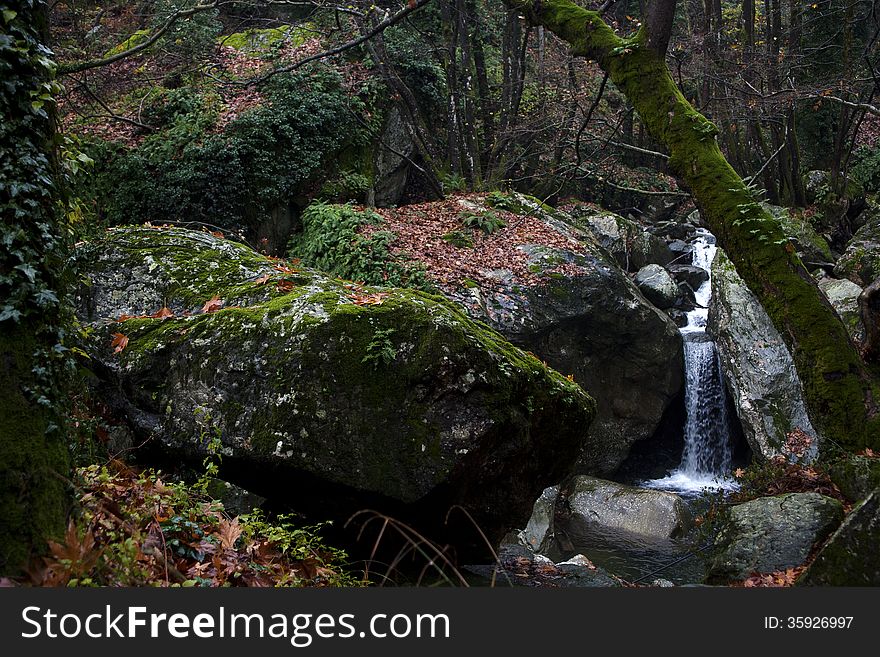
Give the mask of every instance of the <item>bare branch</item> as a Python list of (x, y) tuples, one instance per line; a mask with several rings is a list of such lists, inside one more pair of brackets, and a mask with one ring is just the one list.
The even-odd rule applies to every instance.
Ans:
[(58, 71), (60, 75), (75, 73), (108, 65), (129, 57), (145, 50), (151, 46), (163, 36), (178, 20), (189, 17), (201, 12), (217, 8), (221, 2), (216, 1), (202, 5), (197, 5), (188, 9), (175, 11), (158, 30), (145, 41), (133, 47), (113, 55), (98, 59), (72, 63), (59, 66)]

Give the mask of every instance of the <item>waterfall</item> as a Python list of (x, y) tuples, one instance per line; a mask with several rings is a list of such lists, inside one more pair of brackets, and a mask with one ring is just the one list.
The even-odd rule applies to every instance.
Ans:
[(684, 342), (685, 394), (686, 419), (684, 429), (684, 449), (681, 462), (677, 469), (665, 478), (646, 482), (645, 486), (687, 492), (697, 492), (704, 488), (733, 488), (737, 485), (730, 479), (731, 451), (726, 395), (717, 348), (707, 333), (708, 306), (711, 295), (711, 265), (717, 251), (714, 235), (700, 228), (694, 241), (693, 264), (709, 272), (709, 278), (695, 292), (696, 308), (687, 313), (687, 325), (680, 329)]

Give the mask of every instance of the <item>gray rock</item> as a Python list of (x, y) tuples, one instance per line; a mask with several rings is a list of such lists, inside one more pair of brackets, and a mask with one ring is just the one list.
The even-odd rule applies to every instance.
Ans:
[(384, 131), (379, 143), (375, 150), (374, 163), (373, 202), (381, 208), (395, 205), (400, 201), (406, 186), (410, 171), (409, 158), (415, 149), (399, 109), (395, 104), (391, 109), (386, 120)]
[(802, 576), (798, 583), (811, 586), (880, 586), (880, 552), (877, 548), (880, 531), (880, 488), (873, 491), (864, 501), (849, 513), (843, 523), (823, 547), (812, 564)]
[(559, 486), (554, 486), (545, 489), (535, 502), (531, 516), (525, 528), (518, 535), (520, 541), (534, 552), (544, 552), (552, 541), (554, 533), (554, 523), (555, 507), (559, 492)]
[(587, 206), (577, 206), (569, 212), (576, 226), (589, 230), (595, 237), (599, 244), (611, 254), (619, 266), (627, 271), (636, 271), (648, 264), (659, 264), (664, 265), (670, 262), (674, 256), (662, 239), (646, 231), (636, 223), (630, 220), (609, 212), (599, 212)]
[(255, 509), (260, 507), (266, 501), (264, 497), (255, 494), (241, 487), (224, 480), (213, 478), (208, 481), (207, 493), (213, 498), (222, 502), (225, 512), (231, 516), (236, 516), (250, 513)]
[(573, 478), (566, 488), (567, 492), (566, 498), (571, 515), (566, 522), (566, 526), (594, 526), (659, 539), (664, 539), (684, 534), (691, 525), (691, 515), (680, 497), (668, 492), (630, 487), (617, 483), (584, 476), (578, 476)]
[(673, 252), (674, 257), (672, 262), (669, 264), (676, 264), (691, 265), (693, 261), (693, 246), (687, 242), (677, 239), (668, 244), (669, 249)]
[(855, 341), (860, 342), (864, 339), (864, 331), (857, 299), (863, 290), (860, 286), (846, 279), (823, 278), (817, 284), (843, 321), (850, 335)]
[(640, 269), (635, 277), (634, 282), (645, 297), (658, 308), (665, 309), (672, 307), (678, 298), (678, 288), (675, 282), (666, 269), (659, 265), (651, 264)]
[(780, 454), (788, 433), (796, 429), (804, 431), (814, 442), (804, 459), (812, 460), (818, 452), (818, 437), (809, 419), (803, 399), (803, 389), (789, 351), (763, 308), (742, 280), (723, 251), (719, 249), (712, 265), (713, 292), (709, 310), (708, 331), (716, 342), (724, 374), (746, 439), (754, 454), (762, 461)]
[[(471, 316), (486, 322), (513, 343), (532, 352), (560, 372), (570, 375), (597, 400), (597, 414), (576, 471), (588, 474), (611, 474), (623, 463), (635, 441), (651, 438), (659, 425), (664, 412), (680, 391), (683, 383), (682, 338), (674, 323), (662, 312), (647, 302), (626, 274), (598, 246), (593, 235), (578, 228), (575, 221), (565, 213), (550, 211), (524, 196), (518, 196), (526, 211), (573, 239), (571, 250), (536, 244), (524, 244), (517, 248), (527, 254), (530, 270), (554, 272), (547, 282), (525, 286), (503, 276), (491, 285), (479, 284), (449, 292), (449, 296), (463, 306)], [(578, 273), (555, 274), (561, 264)]]
[(731, 507), (728, 512), (727, 521), (716, 538), (716, 549), (707, 572), (707, 581), (741, 580), (755, 573), (768, 573), (798, 566), (804, 563), (813, 547), (831, 533), (843, 519), (842, 505), (836, 500), (811, 492), (807, 493), (792, 493), (771, 497), (764, 497)]
[(843, 254), (837, 262), (834, 271), (836, 276), (850, 279), (859, 284), (866, 287), (880, 276), (880, 213), (870, 219), (867, 223), (858, 230), (847, 245)]
[[(342, 520), (364, 507), (385, 509), (425, 531), (438, 529), (451, 505), (464, 504), (489, 539), (497, 542), (509, 527), (524, 525), (540, 492), (565, 474), (580, 453), (595, 406), (581, 388), (514, 347), (443, 298), (409, 290), (360, 288), (307, 269), (279, 272), (275, 263), (242, 246), (202, 232), (129, 228), (114, 229), (78, 250), (80, 272), (92, 282), (79, 291), (77, 313), (93, 329), (84, 346), (107, 402), (122, 413), (141, 441), (149, 437), (170, 456), (200, 463), (206, 454), (205, 437), (219, 431), (228, 480), (258, 494), (294, 503), (299, 510)], [(166, 319), (144, 317), (108, 324), (108, 316), (153, 314), (166, 305), (176, 316)], [(129, 341), (123, 351), (113, 354), (111, 334), (124, 333)], [(379, 294), (378, 303), (358, 305), (355, 294)], [(203, 305), (214, 296), (223, 309), (203, 313)]]
[(815, 230), (808, 220), (804, 219), (800, 214), (785, 208), (762, 202), (761, 205), (765, 211), (778, 220), (783, 230), (793, 245), (804, 264), (811, 270), (817, 267), (833, 266), (834, 259), (827, 240)]
[(672, 264), (667, 267), (668, 271), (677, 282), (682, 282), (687, 283), (695, 292), (705, 282), (709, 280), (709, 272), (702, 268), (693, 265), (683, 264)]

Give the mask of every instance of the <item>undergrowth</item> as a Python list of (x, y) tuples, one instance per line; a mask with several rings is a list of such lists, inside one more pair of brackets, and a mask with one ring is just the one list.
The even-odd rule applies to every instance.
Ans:
[(327, 546), (319, 536), (320, 525), (299, 527), (290, 515), (271, 520), (258, 510), (231, 519), (221, 503), (203, 494), (198, 486), (164, 480), (162, 473), (154, 470), (135, 471), (117, 460), (107, 465), (91, 465), (75, 470), (74, 481), (80, 501), (62, 542), (49, 542), (50, 554), (29, 569), (29, 584), (48, 586), (279, 586), (304, 587), (357, 586), (364, 584), (346, 571), (347, 556), (343, 551)]

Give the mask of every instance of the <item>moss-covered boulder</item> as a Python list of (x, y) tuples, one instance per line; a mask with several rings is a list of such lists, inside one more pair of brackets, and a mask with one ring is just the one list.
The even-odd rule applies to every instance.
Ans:
[(880, 276), (880, 217), (873, 217), (870, 221), (860, 228), (849, 242), (843, 254), (836, 263), (834, 272), (837, 276), (849, 279), (862, 286), (867, 286)]
[(880, 552), (877, 548), (877, 541), (880, 534), (880, 488), (876, 488), (865, 500), (849, 513), (842, 524), (822, 548), (814, 561), (797, 583), (811, 586), (880, 586)]
[(765, 460), (780, 453), (790, 431), (801, 430), (811, 437), (813, 444), (805, 456), (810, 460), (818, 453), (818, 436), (808, 416), (803, 396), (803, 389), (789, 350), (764, 309), (745, 284), (724, 252), (719, 249), (712, 265), (713, 292), (709, 306), (708, 331), (717, 344), (723, 373), (747, 442), (758, 459)]
[(438, 528), (452, 504), (464, 505), (491, 540), (498, 541), (508, 527), (523, 526), (541, 489), (559, 480), (579, 455), (596, 405), (581, 388), (465, 315), (442, 297), (400, 289), (363, 287), (262, 257), (246, 247), (203, 232), (125, 227), (78, 249), (79, 268), (88, 281), (78, 293), (78, 315), (92, 326), (85, 346), (106, 402), (121, 412), (137, 434), (170, 456), (200, 462), (219, 437), (224, 478), (274, 500), (282, 500), (307, 513), (341, 519), (362, 508), (380, 508), (428, 530)]
[(771, 497), (763, 497), (731, 507), (728, 512), (726, 523), (717, 536), (716, 547), (707, 575), (708, 580), (719, 582), (744, 579), (754, 573), (768, 573), (799, 566), (805, 562), (812, 548), (837, 528), (843, 517), (842, 505), (838, 501), (816, 493), (792, 493)]
[(828, 241), (823, 235), (819, 234), (807, 218), (799, 211), (765, 203), (761, 203), (762, 208), (780, 223), (783, 231), (788, 237), (804, 264), (811, 270), (818, 267), (832, 267), (834, 260)]
[(871, 457), (863, 455), (845, 454), (833, 462), (829, 468), (829, 476), (845, 497), (854, 502), (860, 501), (867, 497), (875, 488), (880, 487), (880, 458), (875, 456)]

